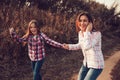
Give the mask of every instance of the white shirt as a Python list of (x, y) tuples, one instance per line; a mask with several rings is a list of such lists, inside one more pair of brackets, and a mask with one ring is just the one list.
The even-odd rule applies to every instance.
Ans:
[(79, 34), (81, 34), (81, 30), (78, 35), (79, 39), (78, 43), (76, 44), (69, 44), (69, 50), (75, 50), (82, 49), (83, 55), (84, 56), (83, 65), (88, 67), (89, 68), (93, 68), (100, 69), (104, 68), (104, 61), (102, 52), (101, 47), (101, 33), (99, 31), (93, 32), (86, 32), (82, 33), (84, 34), (84, 37)]

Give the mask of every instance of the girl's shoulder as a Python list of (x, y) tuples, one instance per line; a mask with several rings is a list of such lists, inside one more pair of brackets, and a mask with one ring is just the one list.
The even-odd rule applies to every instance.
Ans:
[(41, 31), (38, 35), (42, 36), (43, 38), (44, 34), (43, 31), (42, 33)]
[(42, 39), (43, 38), (45, 37), (45, 34), (42, 32), (40, 32), (39, 35)]
[(39, 32), (39, 35), (46, 35), (42, 32)]

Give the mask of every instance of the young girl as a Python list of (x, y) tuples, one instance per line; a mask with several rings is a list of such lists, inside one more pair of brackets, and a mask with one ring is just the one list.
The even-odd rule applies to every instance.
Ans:
[(77, 44), (64, 44), (64, 47), (65, 49), (74, 50), (82, 49), (83, 55), (84, 57), (83, 64), (79, 72), (78, 80), (96, 80), (98, 76), (99, 76), (102, 71), (104, 67), (104, 61), (102, 52), (101, 47), (101, 33), (99, 31), (95, 30), (95, 27), (93, 27), (93, 22), (92, 18), (88, 12), (81, 12), (78, 16), (76, 20), (76, 29), (78, 33), (78, 36), (79, 40)]
[(61, 48), (59, 47), (62, 47), (62, 44), (59, 43), (53, 40), (52, 40), (45, 35), (44, 33), (40, 32), (39, 26), (37, 21), (35, 20), (31, 20), (28, 25), (27, 33), (21, 38), (18, 37), (15, 32), (13, 28), (10, 28), (9, 30), (11, 35), (16, 41), (21, 42), (27, 42), (28, 46), (28, 53), (30, 60), (31, 58), (33, 73), (33, 80), (42, 80), (42, 78), (40, 74), (39, 75), (40, 71), (40, 70), (44, 61), (45, 55), (45, 51), (44, 42), (45, 42), (53, 46)]

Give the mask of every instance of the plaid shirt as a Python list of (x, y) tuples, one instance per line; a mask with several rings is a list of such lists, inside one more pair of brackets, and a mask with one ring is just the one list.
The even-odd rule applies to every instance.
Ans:
[(79, 36), (79, 40), (77, 44), (69, 44), (69, 50), (75, 50), (82, 49), (83, 54), (84, 58), (83, 62), (84, 66), (87, 66), (89, 68), (93, 68), (102, 69), (104, 66), (104, 61), (102, 52), (101, 47), (101, 33), (99, 32), (91, 32), (93, 33), (88, 32), (84, 32), (84, 36), (83, 38), (80, 34), (82, 32), (79, 32)]
[(20, 42), (24, 42), (24, 41), (28, 43), (28, 50), (29, 58), (32, 60), (30, 61), (34, 61), (43, 60), (41, 59), (45, 58), (45, 51), (44, 42), (46, 42), (46, 43), (55, 47), (62, 47), (62, 44), (59, 43), (47, 37), (45, 34), (41, 33), (40, 34), (35, 36), (31, 35), (30, 34), (28, 38), (19, 38), (14, 31), (12, 34), (12, 36), (16, 41)]

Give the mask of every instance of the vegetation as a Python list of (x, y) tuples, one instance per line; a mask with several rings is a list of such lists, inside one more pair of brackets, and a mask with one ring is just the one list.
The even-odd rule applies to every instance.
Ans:
[[(27, 45), (23, 46), (23, 45), (16, 42), (10, 37), (8, 29), (13, 26), (20, 37), (25, 33), (28, 23), (31, 19), (37, 19), (40, 23), (41, 31), (45, 33), (51, 38), (59, 42), (64, 43), (76, 43), (77, 41), (77, 34), (75, 31), (75, 22), (76, 16), (81, 10), (85, 10), (91, 13), (94, 19), (95, 24), (94, 25), (101, 30), (101, 31), (103, 35), (103, 47), (102, 47), (104, 55), (110, 55), (111, 51), (118, 50), (120, 45), (120, 40), (119, 42), (120, 34), (119, 36), (120, 30), (120, 26), (119, 21), (120, 23), (120, 17), (117, 16), (120, 15), (120, 13), (115, 13), (115, 11), (116, 7), (112, 7), (111, 9), (107, 9), (104, 5), (91, 1), (79, 0), (13, 0), (1, 0), (0, 3), (0, 25), (1, 23), (0, 30), (0, 44), (1, 42), (0, 50), (1, 54), (0, 55), (0, 72), (1, 70), (0, 78), (3, 80), (9, 80), (7, 79), (14, 80), (32, 80), (32, 73), (31, 68), (30, 61), (27, 54)], [(44, 80), (70, 80), (73, 75), (73, 74), (78, 73), (80, 67), (82, 62), (83, 57), (82, 56), (81, 51), (69, 51), (62, 49), (55, 48), (48, 46), (47, 47), (47, 54), (45, 62), (42, 68), (42, 73)]]
[(119, 71), (120, 67), (119, 63), (120, 65), (120, 59), (116, 65), (115, 64), (113, 71), (112, 69), (111, 75), (113, 76), (112, 79), (113, 80), (118, 80), (120, 77), (120, 72)]

